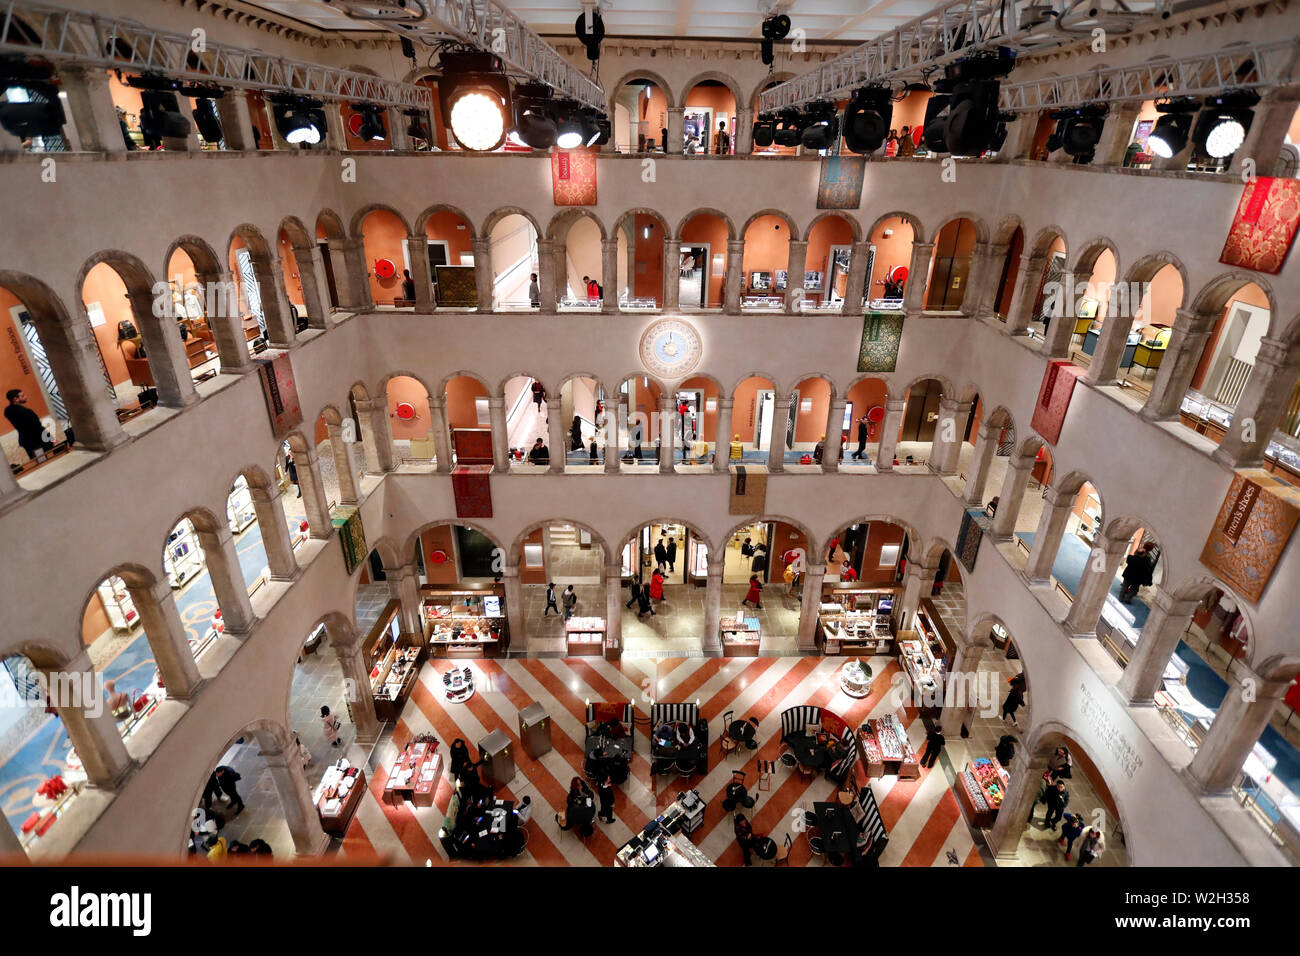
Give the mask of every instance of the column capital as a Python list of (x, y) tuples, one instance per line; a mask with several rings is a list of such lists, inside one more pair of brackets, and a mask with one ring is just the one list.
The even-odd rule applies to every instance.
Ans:
[[(539, 254), (551, 254), (554, 250), (556, 244), (555, 240), (539, 238), (536, 243), (538, 248)], [(481, 240), (486, 244), (489, 240)], [(477, 242), (480, 240), (476, 239), (473, 241)]]
[(1077, 493), (1065, 493), (1061, 489), (1049, 486), (1045, 493), (1044, 498), (1049, 507), (1055, 508), (1064, 507), (1069, 507)]
[(602, 244), (602, 251), (607, 252), (612, 251), (616, 252), (618, 244), (617, 236), (612, 237), (601, 240)]
[(548, 409), (554, 409), (558, 410), (561, 406), (561, 397), (552, 395), (548, 395), (545, 401)]
[(668, 106), (668, 114), (676, 114), (680, 116), (684, 113), (685, 107)]
[(504, 396), (490, 395), (488, 398), (490, 408), (501, 407), (499, 408), (504, 408)]
[(892, 412), (904, 412), (906, 405), (906, 399), (902, 398), (890, 398), (885, 401), (887, 413)]
[(791, 249), (801, 249), (806, 251), (808, 244), (808, 240), (803, 240), (789, 239), (788, 244)]
[(441, 397), (429, 396), (427, 400), (431, 410), (445, 410), (446, 404), (445, 398)]
[(940, 401), (940, 405), (941, 409), (949, 410), (955, 414), (959, 414), (968, 413), (973, 405), (973, 401), (962, 401), (946, 396), (941, 396)]
[(874, 243), (869, 240), (855, 241), (851, 243), (851, 255), (864, 254), (868, 252)]
[(1236, 661), (1231, 667), (1229, 673), (1238, 686), (1244, 687), (1248, 685), (1253, 695), (1253, 700), (1257, 702), (1267, 700), (1280, 700), (1286, 695), (1294, 679), (1271, 680), (1260, 676), (1247, 665), (1240, 661)]
[(1192, 598), (1179, 598), (1170, 594), (1162, 588), (1152, 588), (1143, 600), (1154, 610), (1158, 610), (1167, 615), (1173, 617), (1191, 616), (1199, 605), (1199, 600)]
[(837, 397), (831, 399), (830, 406), (832, 409), (836, 408), (843, 409), (847, 404), (847, 397)]
[(1209, 332), (1217, 320), (1217, 314), (1180, 308), (1176, 310), (1175, 321), (1172, 327), (1174, 331), (1182, 330), (1186, 335), (1203, 335)]
[(978, 434), (981, 439), (994, 440), (1000, 435), (1003, 426), (999, 425), (995, 425), (986, 420), (981, 422), (978, 430)]
[(742, 252), (745, 244), (745, 239), (729, 239), (727, 240), (728, 252), (733, 251)]
[(1293, 348), (1285, 341), (1265, 336), (1261, 341), (1256, 357), (1256, 364), (1263, 363), (1277, 369), (1300, 367), (1300, 348)]
[[(476, 236), (471, 239), (471, 246), (476, 250), (481, 249), (486, 250), (489, 246), (489, 239), (485, 237)], [(550, 242), (550, 240), (539, 240), (539, 247), (543, 241)]]
[(935, 245), (935, 242), (920, 242), (914, 241), (912, 245), (913, 255), (914, 256), (919, 252), (931, 253)]
[(734, 408), (734, 396), (719, 396), (718, 400), (720, 408)]

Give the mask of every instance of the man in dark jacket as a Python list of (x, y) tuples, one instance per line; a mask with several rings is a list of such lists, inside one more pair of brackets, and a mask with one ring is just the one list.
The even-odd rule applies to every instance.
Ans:
[(549, 465), (549, 448), (544, 444), (543, 439), (539, 437), (530, 451), (528, 457), (531, 463), (545, 466)]
[(27, 397), (23, 389), (10, 389), (6, 394), (8, 404), (4, 411), (5, 417), (16, 430), (19, 444), (32, 460), (36, 457), (38, 450), (51, 450), (54, 443), (46, 438), (44, 427), (38, 415), (27, 406)]
[(416, 295), (416, 286), (415, 282), (412, 278), (409, 270), (403, 270), (402, 293), (403, 299), (414, 302)]
[(642, 588), (641, 583), (639, 578), (634, 578), (630, 585), (630, 600), (625, 604), (625, 608), (629, 608), (638, 603)]
[(561, 599), (564, 606), (564, 621), (572, 617), (577, 601), (576, 593), (572, 584), (569, 584), (563, 593)]
[(554, 582), (547, 583), (546, 596), (546, 606), (542, 615), (546, 617), (552, 609), (559, 615), (560, 611), (557, 601)]
[(1153, 573), (1155, 564), (1154, 545), (1148, 541), (1136, 552), (1128, 556), (1122, 576), (1123, 584), (1118, 598), (1121, 602), (1127, 604), (1135, 597), (1140, 587), (1152, 585), (1153, 581)]
[(675, 570), (675, 560), (677, 552), (677, 544), (675, 539), (668, 539), (666, 553), (669, 571), (671, 572)]
[(597, 787), (597, 793), (599, 800), (600, 808), (598, 816), (603, 821), (612, 825), (615, 821), (614, 813), (615, 797), (615, 792), (608, 777), (601, 777)]
[(1009, 767), (1014, 758), (1015, 752), (1015, 737), (1011, 735), (1003, 735), (1000, 739), (995, 749), (995, 756), (999, 763), (1005, 768)]
[(662, 536), (654, 547), (653, 552), (657, 566), (662, 567), (667, 567), (667, 550), (664, 537)]
[(1056, 830), (1058, 823), (1061, 819), (1069, 802), (1069, 793), (1064, 780), (1058, 779), (1054, 785), (1048, 787), (1044, 800), (1047, 810), (1044, 821), (1045, 826), (1049, 829)]
[(231, 767), (223, 765), (217, 767), (214, 772), (213, 777), (227, 797), (231, 806), (232, 811), (236, 814), (240, 813), (244, 808), (244, 803), (237, 790), (236, 785), (241, 778), (239, 774)]
[(946, 743), (945, 737), (937, 726), (927, 734), (926, 745), (921, 757), (920, 766), (929, 768), (934, 766)]
[(852, 456), (856, 461), (865, 458), (865, 447), (868, 436), (867, 418), (864, 416), (858, 419), (857, 428), (857, 448)]

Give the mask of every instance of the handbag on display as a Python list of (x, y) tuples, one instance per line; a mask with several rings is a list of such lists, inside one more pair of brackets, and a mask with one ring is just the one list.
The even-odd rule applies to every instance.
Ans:
[(801, 455), (800, 462), (802, 464), (812, 464), (813, 462), (812, 456), (808, 454)]

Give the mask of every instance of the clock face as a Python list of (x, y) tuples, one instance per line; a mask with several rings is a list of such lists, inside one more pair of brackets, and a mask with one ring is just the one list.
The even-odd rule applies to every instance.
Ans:
[(652, 324), (642, 336), (640, 348), (642, 362), (648, 370), (660, 376), (670, 378), (684, 376), (694, 370), (699, 362), (702, 350), (698, 333), (688, 323), (675, 319), (667, 319)]

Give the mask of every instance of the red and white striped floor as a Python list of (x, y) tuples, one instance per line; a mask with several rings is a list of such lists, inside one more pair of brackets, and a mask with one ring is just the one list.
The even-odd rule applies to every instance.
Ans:
[[(780, 714), (788, 707), (811, 703), (831, 710), (853, 726), (888, 709), (887, 695), (898, 664), (881, 659), (873, 695), (857, 701), (840, 692), (836, 674), (844, 659), (784, 657), (749, 659), (699, 658), (609, 662), (592, 658), (473, 661), (478, 691), (466, 704), (449, 704), (443, 699), (441, 674), (455, 665), (443, 660), (428, 662), (391, 738), (376, 748), (369, 774), (369, 789), (343, 842), (344, 856), (406, 864), (449, 863), (436, 836), (452, 792), (445, 771), (431, 809), (386, 805), (380, 798), (395, 753), (415, 733), (434, 733), (443, 753), (454, 738), (463, 738), (472, 748), (489, 732), (500, 728), (511, 737), (518, 773), (501, 795), (508, 800), (530, 795), (534, 806), (527, 850), (507, 865), (611, 866), (616, 850), (687, 786), (697, 789), (707, 802), (705, 821), (690, 839), (720, 865), (741, 865), (742, 858), (720, 796), (734, 769), (747, 773), (746, 784), (759, 801), (750, 813), (755, 832), (783, 842), (787, 832), (793, 835), (792, 865), (822, 865), (795, 825), (813, 801), (832, 799), (836, 786), (822, 777), (808, 783), (778, 763), (767, 791), (758, 790), (757, 760), (776, 760), (780, 745)], [(651, 778), (645, 725), (638, 723), (632, 775), (618, 791), (614, 825), (598, 823), (595, 835), (586, 839), (559, 830), (552, 814), (563, 807), (570, 780), (581, 772), (586, 700), (633, 700), (639, 717), (648, 721), (650, 701), (700, 701), (701, 715), (710, 721), (710, 772), (685, 780), (672, 775)], [(913, 782), (887, 777), (870, 781), (891, 838), (880, 864), (888, 866), (981, 866), (986, 862), (962, 818), (942, 762)], [(536, 700), (551, 716), (553, 749), (534, 762), (519, 745), (517, 712)], [(759, 718), (759, 749), (722, 757), (718, 739), (727, 710), (738, 718)], [(926, 731), (915, 710), (905, 707), (899, 716), (919, 752)], [(949, 745), (953, 762), (965, 759)]]

